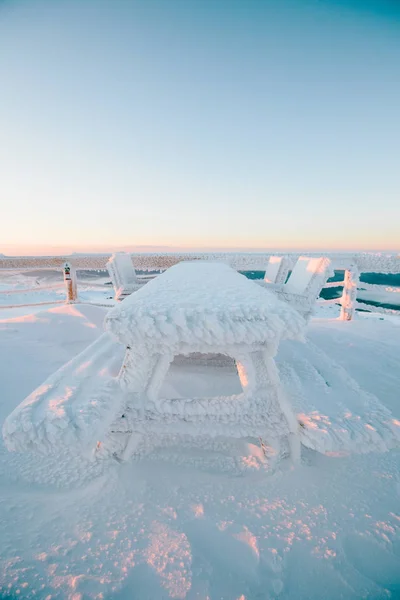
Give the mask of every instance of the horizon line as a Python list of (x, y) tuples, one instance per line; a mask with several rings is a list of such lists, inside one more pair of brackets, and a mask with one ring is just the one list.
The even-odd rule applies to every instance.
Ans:
[(315, 247), (296, 247), (292, 248), (286, 247), (215, 247), (156, 246), (146, 245), (135, 246), (115, 247), (98, 251), (72, 250), (62, 251), (57, 247), (49, 247), (45, 252), (34, 251), (34, 248), (26, 253), (5, 253), (0, 251), (0, 259), (12, 258), (37, 257), (61, 257), (84, 256), (94, 256), (111, 255), (117, 252), (126, 252), (129, 254), (185, 254), (209, 254), (213, 253), (220, 254), (226, 253), (231, 254), (235, 253), (244, 254), (250, 253), (254, 254), (273, 253), (282, 254), (286, 253), (291, 254), (296, 254), (301, 252), (314, 254), (319, 252), (330, 254), (337, 254), (341, 253), (348, 254), (360, 253), (391, 254), (400, 254), (400, 249), (381, 249), (373, 248), (367, 249), (331, 248)]

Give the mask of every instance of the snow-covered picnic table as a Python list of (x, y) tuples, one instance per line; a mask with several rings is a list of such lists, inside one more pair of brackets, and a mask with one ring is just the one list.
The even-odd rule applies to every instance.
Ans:
[(196, 261), (178, 263), (150, 282), (143, 288), (112, 309), (106, 316), (106, 328), (126, 345), (146, 347), (149, 352), (162, 350), (171, 354), (188, 349), (192, 353), (195, 346), (207, 352), (212, 348), (239, 345), (257, 348), (273, 348), (283, 339), (300, 339), (304, 335), (305, 322), (292, 307), (278, 299), (273, 292), (261, 288), (226, 264)]
[[(43, 452), (63, 452), (67, 447), (75, 451), (104, 456), (128, 458), (153, 439), (159, 441), (169, 435), (177, 440), (194, 436), (235, 438), (259, 436), (274, 447), (288, 447), (293, 458), (299, 458), (300, 443), (319, 452), (357, 452), (384, 451), (400, 443), (400, 424), (375, 396), (360, 388), (345, 370), (308, 340), (302, 345), (305, 322), (294, 308), (278, 299), (275, 295), (222, 264), (195, 262), (176, 265), (127, 298), (107, 314), (105, 323), (107, 331), (90, 346), (52, 375), (26, 398), (6, 419), (2, 432), (9, 450), (37, 450)], [(177, 396), (166, 393), (168, 389), (167, 373), (180, 368), (188, 356), (198, 359), (200, 355), (215, 366), (224, 357), (235, 361), (242, 389), (241, 393), (229, 396), (217, 395), (225, 392), (223, 369), (214, 373), (212, 394), (193, 394), (191, 384)], [(205, 379), (212, 371), (201, 371), (200, 378)], [(279, 346), (278, 371), (274, 362)], [(220, 391), (214, 394), (214, 384)]]
[[(299, 443), (297, 419), (283, 393), (274, 360), (281, 339), (302, 339), (306, 322), (293, 308), (224, 264), (205, 262), (190, 262), (176, 265), (110, 311), (106, 318), (106, 327), (127, 349), (119, 383), (126, 394), (124, 413), (125, 424), (129, 422), (129, 429), (142, 435), (165, 432), (198, 435), (241, 437), (246, 436), (262, 436), (279, 446), (284, 438), (288, 441), (293, 455), (299, 457)], [(160, 396), (160, 388), (175, 356), (198, 354), (223, 354), (235, 360), (243, 392), (235, 396), (168, 399)], [(131, 454), (140, 437), (132, 436), (132, 442), (125, 454)]]

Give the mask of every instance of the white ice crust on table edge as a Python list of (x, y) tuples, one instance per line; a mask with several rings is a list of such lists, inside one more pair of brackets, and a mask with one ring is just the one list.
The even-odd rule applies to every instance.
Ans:
[(250, 345), (277, 342), (281, 339), (303, 339), (305, 321), (293, 308), (280, 301), (274, 294), (262, 288), (224, 264), (205, 262), (177, 264), (107, 313), (105, 324), (107, 329), (126, 345), (138, 344), (156, 348), (162, 346), (172, 351), (182, 344), (193, 344), (193, 340), (206, 348), (210, 347), (238, 344)]

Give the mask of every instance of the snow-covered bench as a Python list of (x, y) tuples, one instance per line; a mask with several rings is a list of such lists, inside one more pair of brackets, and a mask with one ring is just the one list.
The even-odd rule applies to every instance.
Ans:
[(106, 265), (112, 281), (116, 300), (122, 300), (140, 287), (140, 283), (137, 278), (130, 255), (124, 252), (118, 252), (113, 254)]
[(313, 258), (301, 256), (297, 261), (289, 277), (287, 283), (270, 283), (265, 280), (259, 283), (268, 290), (273, 290), (278, 297), (292, 306), (307, 320), (311, 317), (312, 312), (317, 299), (328, 278), (333, 275), (333, 271), (330, 259), (325, 257)]

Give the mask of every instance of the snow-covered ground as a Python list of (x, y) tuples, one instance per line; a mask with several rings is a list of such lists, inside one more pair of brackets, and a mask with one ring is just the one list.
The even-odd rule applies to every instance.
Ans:
[[(54, 458), (8, 452), (1, 439), (0, 443), (0, 598), (139, 599), (154, 600), (168, 598), (243, 600), (279, 599), (400, 598), (400, 451), (365, 455), (304, 452), (303, 465), (293, 470), (283, 462), (282, 469), (271, 475), (264, 471), (257, 440), (249, 440), (241, 469), (230, 468), (229, 449), (192, 447), (160, 449), (137, 463), (96, 463), (70, 456), (68, 449)], [(0, 309), (0, 337), (1, 425), (10, 412), (52, 373), (101, 335), (106, 308), (82, 304), (70, 306), (56, 304), (44, 307), (8, 308)], [(305, 356), (321, 357), (323, 352), (337, 363), (337, 377), (342, 366), (363, 391), (374, 394), (400, 425), (400, 318), (396, 316), (358, 313), (354, 321), (347, 323), (334, 320), (339, 310), (334, 304), (319, 308), (317, 317), (309, 324)], [(237, 383), (230, 372), (218, 378), (214, 370), (206, 381), (207, 368), (176, 364), (166, 384), (185, 395), (212, 385), (217, 393), (235, 393)], [(319, 396), (309, 401), (335, 402), (321, 362), (310, 377), (318, 376)], [(283, 344), (277, 360), (282, 372), (291, 357), (290, 349)]]

